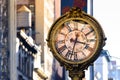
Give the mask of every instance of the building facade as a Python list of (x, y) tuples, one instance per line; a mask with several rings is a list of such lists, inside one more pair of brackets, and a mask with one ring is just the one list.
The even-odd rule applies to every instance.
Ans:
[(42, 70), (40, 62), (42, 61), (40, 61), (41, 59), (41, 46), (38, 46), (34, 43), (32, 38), (30, 37), (32, 36), (28, 36), (24, 31), (20, 30), (20, 32), (17, 32), (17, 41), (16, 39), (17, 43), (17, 51), (16, 49), (17, 53), (16, 52), (17, 56), (17, 80), (42, 80), (42, 79), (46, 80), (48, 78), (44, 71)]
[[(17, 44), (19, 44), (15, 41), (19, 40), (18, 41), (21, 43), (21, 38), (18, 37), (17, 34), (20, 31), (18, 30), (17, 32), (17, 9), (21, 7), (23, 5), (27, 6), (32, 12), (32, 20), (31, 22), (32, 36), (31, 36), (33, 40), (34, 40), (36, 45), (40, 45), (42, 46), (41, 49), (42, 49), (40, 62), (39, 66), (48, 74), (49, 78), (49, 80), (51, 80), (52, 73), (51, 75), (53, 64), (52, 66), (53, 61), (53, 57), (51, 53), (47, 47), (46, 40), (48, 31), (55, 18), (55, 10), (57, 10), (60, 8), (55, 8), (55, 3), (58, 4), (59, 0), (56, 2), (53, 0), (40, 0), (42, 1), (36, 0), (9, 0), (11, 1), (4, 0), (0, 0), (0, 44), (0, 51), (2, 51), (0, 57), (1, 62), (0, 60), (1, 65), (0, 68), (2, 72), (0, 72), (0, 79), (5, 80), (16, 80), (22, 76), (24, 78), (21, 72), (20, 74), (20, 71), (24, 71), (21, 69), (23, 68), (24, 69), (27, 71), (25, 73), (27, 74), (29, 70), (28, 70), (23, 67), (27, 67), (27, 65), (23, 66), (21, 64), (32, 64), (29, 66), (31, 66), (30, 69), (34, 69), (32, 68), (33, 63), (29, 63), (29, 61), (27, 62), (28, 59), (30, 59), (30, 61), (32, 61), (34, 60), (32, 54), (31, 56), (31, 51), (27, 51), (27, 49), (28, 45), (25, 49), (22, 47), (26, 45), (20, 43), (18, 47)], [(42, 74), (38, 73), (42, 71), (36, 68), (33, 73), (38, 72), (34, 75), (38, 76), (36, 74), (40, 75)], [(25, 56), (28, 57), (27, 61), (25, 57)], [(32, 74), (31, 72), (27, 75), (31, 75)], [(56, 14), (59, 15), (59, 12)], [(23, 62), (24, 59), (26, 62)], [(18, 48), (16, 48), (17, 45)], [(28, 37), (27, 33), (26, 34)], [(15, 39), (17, 38), (17, 40)], [(27, 53), (29, 54), (26, 54)], [(22, 68), (21, 67), (22, 66)]]
[[(17, 31), (18, 29), (17, 33), (20, 31), (18, 30), (23, 30), (24, 28), (25, 33), (27, 34), (26, 32), (30, 32), (29, 28), (30, 30), (30, 27), (32, 31), (31, 32), (32, 35), (31, 36), (37, 46), (41, 46), (40, 61), (39, 67), (41, 67), (41, 68), (45, 73), (46, 75), (47, 73), (48, 80), (54, 80), (54, 76), (52, 75), (59, 73), (57, 70), (61, 71), (61, 70), (57, 68), (59, 67), (55, 67), (55, 65), (59, 65), (60, 64), (55, 61), (53, 57), (51, 52), (50, 52), (48, 47), (47, 46), (47, 41), (46, 43), (47, 35), (48, 31), (53, 22), (54, 22), (55, 18), (55, 10), (57, 10), (61, 7), (58, 8), (57, 6), (55, 9), (55, 5), (58, 6), (57, 4), (60, 4), (59, 0), (58, 1), (52, 0), (53, 1), (49, 0), (40, 0), (42, 1), (36, 0), (24, 0), (26, 1), (17, 0), (17, 8), (15, 9), (19, 10), (20, 7), (24, 5), (29, 9), (30, 9), (32, 13), (31, 22), (32, 25), (30, 26), (17, 26)], [(19, 67), (20, 65), (17, 66), (19, 74), (18, 77), (19, 78), (21, 78), (21, 76), (26, 80), (30, 77), (25, 77), (25, 75), (23, 74), (21, 75)], [(33, 70), (31, 70), (35, 68), (31, 68), (30, 71), (34, 71), (33, 73), (33, 74), (37, 76), (38, 73), (35, 72), (38, 72), (40, 73), (41, 71), (37, 69)], [(24, 51), (22, 48), (23, 51), (21, 55), (24, 56), (30, 57), (30, 56), (33, 57), (31, 55), (26, 55), (23, 53), (27, 53), (29, 54), (29, 49), (28, 51)], [(34, 59), (32, 58), (29, 59), (32, 61), (34, 61)], [(30, 66), (33, 66), (33, 64), (32, 62)], [(61, 73), (57, 75), (62, 75), (62, 73)], [(20, 62), (19, 58), (19, 54), (18, 57), (18, 59)], [(21, 67), (24, 69), (25, 66)], [(55, 62), (53, 65), (54, 60)], [(18, 15), (18, 14), (19, 13), (15, 14)], [(57, 14), (56, 14), (57, 16), (59, 15)], [(27, 45), (26, 49), (28, 47)], [(22, 51), (20, 50), (19, 50), (20, 52)], [(45, 75), (43, 76), (42, 74), (43, 78)], [(28, 36), (30, 35), (26, 35)], [(21, 64), (23, 64), (22, 62)], [(58, 12), (59, 14), (59, 11)], [(23, 59), (24, 61), (24, 58)], [(35, 73), (37, 73), (35, 74), (34, 73)], [(20, 77), (19, 76), (20, 74)]]
[[(107, 80), (119, 80), (120, 78), (119, 74), (120, 76), (120, 66), (117, 65), (116, 60), (111, 60), (111, 65), (112, 65), (109, 69), (109, 77), (108, 75), (109, 79)], [(109, 64), (109, 66), (110, 66), (110, 65)]]
[(9, 70), (10, 70), (9, 67), (10, 67), (9, 64), (9, 57), (10, 59), (9, 55), (10, 55), (9, 51), (9, 47), (7, 46), (9, 46), (8, 42), (9, 44), (8, 37), (9, 39), (8, 33), (9, 35), (8, 30), (9, 30), (8, 21), (8, 8), (7, 4), (8, 4), (7, 0), (0, 0), (0, 79), (3, 80), (10, 79)]

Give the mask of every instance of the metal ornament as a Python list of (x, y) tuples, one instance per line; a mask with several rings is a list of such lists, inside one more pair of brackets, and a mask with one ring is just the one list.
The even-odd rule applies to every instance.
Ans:
[(88, 66), (96, 60), (100, 54), (100, 53), (102, 49), (105, 44), (105, 39), (104, 33), (99, 23), (91, 16), (87, 14), (79, 8), (73, 7), (70, 11), (66, 13), (56, 20), (51, 27), (51, 28), (49, 31), (47, 40), (48, 44), (48, 46), (53, 54), (54, 57), (60, 62), (61, 66), (64, 66), (68, 71), (69, 69), (69, 74), (72, 79), (73, 80), (83, 80), (81, 79), (85, 76), (84, 71), (84, 70), (88, 68)]

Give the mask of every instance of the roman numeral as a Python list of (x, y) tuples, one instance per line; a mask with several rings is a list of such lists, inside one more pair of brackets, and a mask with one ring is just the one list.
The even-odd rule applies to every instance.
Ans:
[(65, 35), (67, 34), (60, 32), (60, 34)]
[(66, 40), (60, 40), (56, 42), (59, 43), (61, 44), (66, 42), (64, 41)]
[(66, 27), (70, 33), (72, 31), (70, 25), (70, 23), (68, 22), (64, 25), (66, 25)]
[(71, 59), (73, 54), (72, 55), (72, 51), (68, 50), (68, 51), (65, 56), (66, 58)]
[(77, 53), (78, 52), (74, 52), (74, 60), (78, 60)]
[(84, 48), (92, 52), (93, 50), (93, 48), (92, 48), (88, 45), (87, 44)]
[(63, 46), (59, 48), (58, 49), (59, 53), (61, 53), (67, 48), (65, 44), (64, 46)]
[(84, 29), (86, 25), (84, 24), (81, 29), (80, 31), (82, 32)]
[(95, 42), (97, 40), (95, 39), (88, 39), (88, 42)]
[(95, 30), (91, 29), (92, 30), (85, 34), (85, 36), (86, 36), (93, 32)]
[(86, 56), (84, 52), (80, 52), (83, 54), (82, 55)]
[(78, 23), (76, 22), (74, 22), (74, 30), (78, 30)]

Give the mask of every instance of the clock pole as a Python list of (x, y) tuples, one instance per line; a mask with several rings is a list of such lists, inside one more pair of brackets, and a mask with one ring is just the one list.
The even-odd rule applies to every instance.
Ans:
[(85, 76), (85, 72), (83, 71), (79, 71), (75, 70), (77, 71), (69, 71), (69, 76), (70, 76), (72, 80), (82, 80)]

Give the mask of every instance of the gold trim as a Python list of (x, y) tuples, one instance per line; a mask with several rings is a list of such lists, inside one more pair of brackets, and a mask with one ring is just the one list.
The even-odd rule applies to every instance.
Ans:
[(27, 7), (23, 5), (23, 6), (18, 9), (17, 12), (30, 12), (31, 14), (31, 10), (27, 8)]
[(48, 77), (43, 71), (38, 68), (35, 68), (34, 71), (43, 79), (47, 79)]

